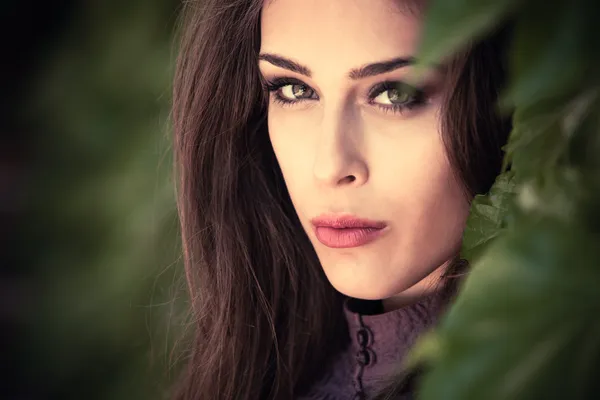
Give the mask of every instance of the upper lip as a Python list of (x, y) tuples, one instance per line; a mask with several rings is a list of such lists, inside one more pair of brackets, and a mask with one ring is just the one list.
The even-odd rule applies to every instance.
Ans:
[(342, 215), (338, 214), (323, 214), (311, 220), (312, 224), (316, 227), (328, 227), (341, 229), (346, 228), (368, 228), (383, 229), (388, 225), (385, 222), (372, 220), (358, 217), (353, 215), (347, 214)]

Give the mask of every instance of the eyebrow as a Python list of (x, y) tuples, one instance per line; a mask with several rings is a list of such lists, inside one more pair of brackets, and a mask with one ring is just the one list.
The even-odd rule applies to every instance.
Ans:
[[(410, 65), (415, 64), (416, 60), (412, 57), (399, 57), (391, 59), (364, 65), (358, 68), (351, 69), (348, 75), (351, 80), (356, 80), (374, 76), (393, 71), (400, 68)], [(273, 65), (311, 78), (312, 74), (311, 70), (307, 67), (295, 61), (279, 55), (270, 53), (263, 53), (259, 55), (259, 59), (268, 62)]]

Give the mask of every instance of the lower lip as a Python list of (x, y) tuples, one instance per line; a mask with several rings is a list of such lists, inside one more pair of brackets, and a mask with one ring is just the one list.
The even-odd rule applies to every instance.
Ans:
[(334, 248), (350, 248), (362, 246), (375, 240), (381, 235), (384, 229), (382, 228), (336, 228), (321, 226), (315, 228), (315, 233), (318, 240), (327, 247)]

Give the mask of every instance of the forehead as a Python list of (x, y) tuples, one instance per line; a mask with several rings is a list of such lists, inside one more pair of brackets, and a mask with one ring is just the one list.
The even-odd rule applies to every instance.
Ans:
[(421, 26), (421, 22), (417, 12), (411, 12), (409, 3), (401, 0), (269, 0), (265, 2), (261, 20), (261, 52), (276, 53), (286, 57), (292, 58), (314, 70), (316, 74), (327, 69), (350, 69), (364, 64), (397, 57), (414, 55), (417, 49)]

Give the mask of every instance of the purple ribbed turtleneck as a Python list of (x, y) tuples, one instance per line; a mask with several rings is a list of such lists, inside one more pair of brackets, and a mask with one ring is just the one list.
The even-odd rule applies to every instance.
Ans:
[(348, 299), (345, 304), (344, 310), (352, 343), (332, 361), (331, 367), (311, 388), (306, 394), (297, 398), (299, 400), (341, 400), (370, 399), (385, 384), (385, 380), (397, 372), (404, 357), (420, 335), (435, 324), (446, 303), (445, 296), (441, 290), (415, 303), (389, 312), (383, 312), (382, 302)]

